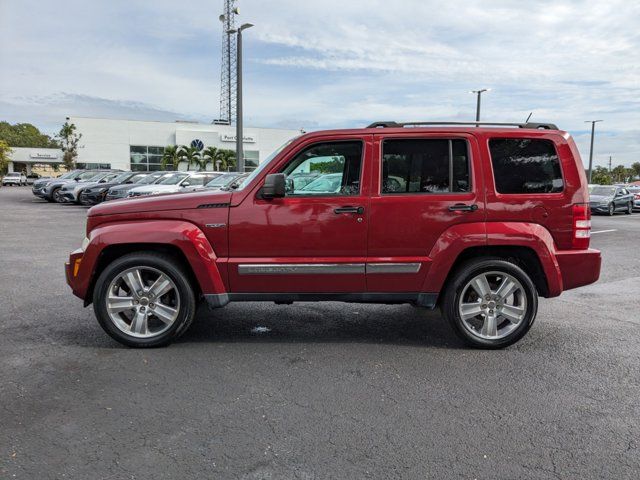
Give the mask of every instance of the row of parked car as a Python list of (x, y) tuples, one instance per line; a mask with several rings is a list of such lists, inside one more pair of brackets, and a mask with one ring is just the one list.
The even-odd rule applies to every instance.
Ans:
[(612, 216), (617, 212), (623, 212), (630, 215), (634, 210), (640, 210), (640, 186), (614, 185), (589, 185), (590, 201), (590, 208), (592, 213), (606, 214)]
[(50, 202), (80, 204), (90, 206), (105, 201), (165, 193), (187, 192), (203, 189), (233, 189), (248, 175), (235, 172), (180, 172), (174, 171), (140, 172), (113, 170), (75, 170), (64, 174), (59, 177), (39, 180), (33, 183), (32, 191), (34, 195)]

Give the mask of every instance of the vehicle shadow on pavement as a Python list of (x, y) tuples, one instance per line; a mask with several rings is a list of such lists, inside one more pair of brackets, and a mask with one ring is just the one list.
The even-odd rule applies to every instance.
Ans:
[(233, 304), (222, 309), (212, 310), (202, 307), (189, 330), (176, 343), (226, 342), (313, 343), (367, 343), (422, 346), (441, 348), (465, 348), (442, 318), (438, 310), (432, 311), (413, 307), (409, 305), (386, 305), (323, 303), (297, 303), (293, 306), (264, 303)]

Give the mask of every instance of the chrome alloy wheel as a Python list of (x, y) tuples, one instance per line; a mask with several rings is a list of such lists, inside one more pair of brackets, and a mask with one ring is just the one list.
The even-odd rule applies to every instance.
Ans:
[(525, 318), (527, 311), (527, 300), (524, 288), (516, 278), (503, 272), (495, 271), (482, 273), (471, 279), (464, 287), (458, 301), (458, 311), (464, 327), (472, 334), (482, 339), (491, 340), (501, 339), (512, 333)]
[(137, 338), (150, 338), (161, 334), (168, 330), (177, 319), (180, 309), (180, 296), (174, 282), (165, 274), (153, 267), (132, 267), (122, 272), (111, 281), (105, 301), (108, 315), (115, 326), (124, 333)]

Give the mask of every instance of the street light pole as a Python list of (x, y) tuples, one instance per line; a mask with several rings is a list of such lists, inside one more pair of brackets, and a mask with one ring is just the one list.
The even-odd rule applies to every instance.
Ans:
[(242, 31), (255, 25), (246, 22), (237, 29), (228, 30), (228, 33), (237, 33), (237, 85), (236, 108), (236, 154), (237, 168), (238, 172), (243, 173), (245, 168), (243, 149), (243, 114), (242, 81)]
[(585, 121), (585, 123), (591, 123), (591, 130), (590, 149), (588, 175), (588, 183), (591, 183), (592, 179), (593, 156), (594, 140), (595, 124), (604, 120), (594, 120), (592, 121)]
[(469, 93), (472, 93), (477, 94), (477, 99), (476, 118), (476, 122), (480, 122), (481, 101), (481, 95), (482, 93), (490, 91), (492, 89), (488, 89), (484, 88), (486, 89), (474, 90)]

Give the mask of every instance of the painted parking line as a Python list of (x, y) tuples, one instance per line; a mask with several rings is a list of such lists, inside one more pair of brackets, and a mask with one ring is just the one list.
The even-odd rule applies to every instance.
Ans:
[(616, 229), (608, 229), (610, 230), (593, 231), (592, 230), (591, 235), (595, 234), (604, 233), (615, 232), (618, 230)]

